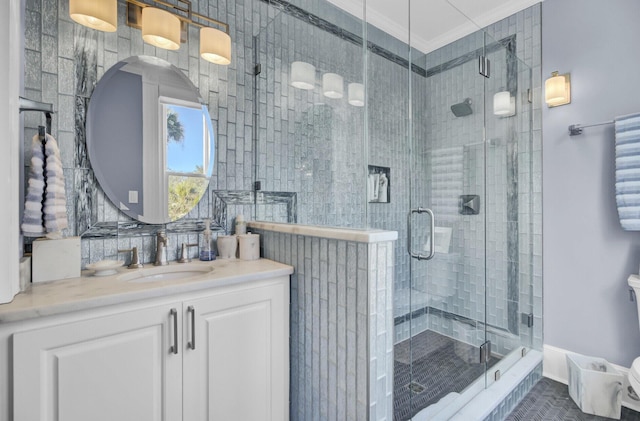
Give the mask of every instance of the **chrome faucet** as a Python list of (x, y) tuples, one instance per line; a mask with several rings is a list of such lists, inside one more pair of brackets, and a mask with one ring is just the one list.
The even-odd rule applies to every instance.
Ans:
[(130, 249), (128, 249), (118, 250), (118, 253), (125, 253), (130, 252), (132, 253), (131, 262), (128, 266), (129, 269), (133, 269), (142, 268), (143, 266), (139, 259), (138, 250), (135, 246)]
[(165, 231), (162, 230), (157, 232), (156, 237), (156, 259), (154, 265), (157, 266), (168, 265), (167, 256), (167, 250), (166, 252), (168, 241)]

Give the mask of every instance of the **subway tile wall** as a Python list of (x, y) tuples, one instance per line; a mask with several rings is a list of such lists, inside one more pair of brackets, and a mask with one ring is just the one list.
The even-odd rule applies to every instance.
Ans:
[[(363, 131), (364, 108), (348, 104), (347, 84), (352, 83), (363, 83), (363, 54), (362, 45), (343, 39), (336, 33), (314, 26), (289, 14), (281, 13), (258, 34), (257, 44), (262, 71), (258, 80), (258, 146), (257, 179), (265, 190), (297, 192), (299, 204), (297, 222), (306, 224), (354, 227), (365, 227), (366, 219), (364, 137)], [(290, 62), (304, 61), (316, 66), (316, 86), (308, 91), (291, 86)], [(337, 73), (343, 77), (345, 91), (343, 98), (329, 98), (323, 95), (322, 75), (326, 73)], [(362, 37), (362, 28), (355, 26), (353, 35)], [(334, 13), (333, 21), (340, 21), (341, 13)]]
[(393, 242), (359, 243), (323, 238), (294, 235), (263, 230), (256, 230), (261, 236), (262, 255), (270, 259), (295, 266), (291, 281), (290, 399), (292, 420), (391, 420), (393, 416), (393, 343), (392, 290), (394, 270)]

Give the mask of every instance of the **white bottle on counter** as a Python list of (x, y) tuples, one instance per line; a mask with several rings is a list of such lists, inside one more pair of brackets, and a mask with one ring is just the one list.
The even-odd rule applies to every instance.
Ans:
[(235, 234), (237, 235), (241, 235), (246, 234), (247, 225), (242, 214), (240, 214), (236, 216), (235, 221)]

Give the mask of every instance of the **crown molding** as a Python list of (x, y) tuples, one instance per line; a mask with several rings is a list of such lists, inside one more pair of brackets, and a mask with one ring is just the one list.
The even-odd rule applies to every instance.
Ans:
[[(415, 33), (411, 35), (411, 46), (424, 53), (428, 53), (466, 36), (478, 30), (501, 20), (529, 7), (541, 2), (543, 0), (510, 0), (504, 2), (501, 6), (494, 8), (459, 25), (433, 39), (426, 39)], [(409, 44), (409, 36), (406, 25), (392, 20), (382, 11), (368, 7), (366, 11), (366, 18), (367, 22), (397, 39), (405, 43)], [(365, 13), (362, 0), (327, 0), (332, 4), (360, 19), (364, 19)], [(393, 7), (392, 2), (388, 3)]]

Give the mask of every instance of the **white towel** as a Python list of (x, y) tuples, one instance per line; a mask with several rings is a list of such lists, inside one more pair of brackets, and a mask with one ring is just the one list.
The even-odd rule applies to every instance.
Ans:
[(615, 118), (615, 133), (616, 169), (615, 174), (616, 200), (619, 217), (622, 228), (629, 231), (640, 231), (640, 113)]
[(35, 135), (32, 141), (32, 156), (22, 227), (23, 235), (31, 237), (40, 237), (44, 235), (58, 237), (62, 236), (60, 231), (68, 227), (66, 208), (65, 186), (64, 175), (57, 143), (53, 137), (47, 134), (46, 143), (43, 154), (42, 144), (38, 135)]

